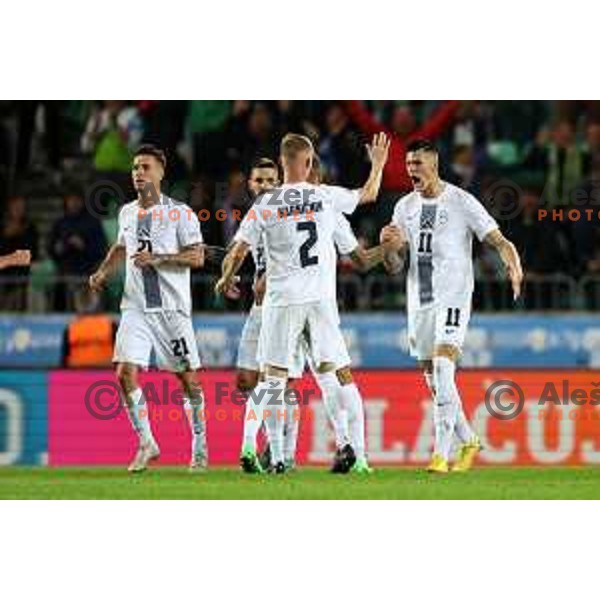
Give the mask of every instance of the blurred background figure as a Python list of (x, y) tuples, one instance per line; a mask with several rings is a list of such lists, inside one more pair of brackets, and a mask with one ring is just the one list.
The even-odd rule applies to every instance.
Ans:
[(116, 324), (111, 317), (101, 312), (101, 298), (85, 284), (77, 289), (74, 295), (74, 306), (76, 314), (67, 326), (63, 339), (62, 366), (69, 368), (84, 368), (107, 367), (111, 366), (116, 332)]
[[(38, 256), (38, 230), (28, 215), (25, 197), (16, 195), (8, 200), (2, 219), (0, 234), (0, 256), (6, 255), (22, 249), (30, 250), (31, 260), (36, 260)], [(24, 311), (27, 307), (28, 276), (30, 271), (30, 265), (24, 266), (14, 266), (4, 269), (0, 275), (2, 290), (0, 297), (0, 310), (7, 311)]]
[(79, 194), (71, 193), (64, 198), (64, 215), (53, 225), (48, 244), (48, 254), (54, 261), (58, 278), (55, 289), (54, 310), (62, 311), (72, 309), (72, 303), (68, 300), (73, 297), (73, 292), (82, 280), (86, 279), (96, 268), (106, 252), (106, 241), (104, 231), (99, 220), (91, 216), (86, 212), (83, 199)]

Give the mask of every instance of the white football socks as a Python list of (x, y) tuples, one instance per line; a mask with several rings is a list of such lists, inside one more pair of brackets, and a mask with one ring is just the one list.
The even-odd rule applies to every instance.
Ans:
[(283, 449), (284, 459), (286, 463), (295, 462), (296, 451), (299, 428), (300, 408), (298, 404), (289, 403), (284, 405), (285, 415), (285, 419), (284, 444)]
[(149, 419), (149, 409), (146, 401), (143, 396), (141, 388), (137, 388), (128, 395), (126, 406), (130, 421), (134, 430), (138, 436), (141, 443), (151, 443), (156, 444), (153, 436)]
[(434, 399), (434, 412), (435, 441), (434, 452), (444, 459), (448, 460), (454, 432), (458, 410), (460, 406), (460, 399), (455, 381), (455, 363), (450, 359), (444, 356), (433, 357), (435, 394)]
[[(454, 433), (462, 444), (468, 443), (472, 443), (477, 437), (470, 425), (462, 407), (462, 402), (459, 395), (458, 403), (459, 402), (454, 429)], [(427, 385), (431, 392), (433, 401), (435, 402), (435, 387), (433, 381), (433, 373), (425, 371), (424, 376)]]
[(196, 391), (197, 397), (193, 399), (186, 397), (184, 399), (184, 411), (188, 419), (192, 435), (192, 457), (201, 454), (207, 457), (206, 427), (204, 395), (202, 391), (199, 389)]
[(245, 406), (243, 429), (243, 448), (250, 448), (255, 451), (257, 446), (257, 438), (263, 419), (263, 409), (256, 394), (255, 395), (254, 391), (246, 393), (247, 399)]
[(253, 401), (260, 404), (268, 435), (271, 451), (271, 460), (273, 465), (283, 461), (283, 434), (286, 406), (284, 400), (284, 393), (287, 381), (286, 378), (276, 377), (271, 375), (267, 375), (264, 381), (258, 383), (253, 392), (254, 397)]
[(343, 401), (341, 391), (341, 386), (335, 373), (333, 372), (319, 373), (315, 372), (314, 374), (321, 391), (327, 415), (334, 431), (336, 447), (341, 448), (350, 442), (348, 426), (348, 414), (343, 405)]
[(341, 385), (340, 392), (342, 400), (348, 414), (348, 421), (351, 444), (354, 450), (357, 460), (365, 460), (365, 421), (363, 403), (362, 398), (356, 384), (353, 382), (345, 385)]

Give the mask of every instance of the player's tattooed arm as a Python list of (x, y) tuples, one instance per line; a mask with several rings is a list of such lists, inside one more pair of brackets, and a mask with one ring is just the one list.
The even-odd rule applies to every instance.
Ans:
[(384, 259), (385, 249), (380, 245), (367, 249), (365, 249), (359, 246), (349, 255), (360, 271), (365, 272), (370, 270), (383, 262)]
[(88, 282), (91, 289), (95, 291), (100, 291), (112, 273), (121, 262), (125, 259), (126, 251), (124, 245), (113, 244), (109, 249), (105, 258), (95, 273), (90, 276)]
[(408, 249), (408, 241), (405, 234), (401, 228), (391, 224), (384, 227), (380, 234), (380, 242), (383, 249), (383, 263), (387, 273), (394, 274), (400, 273), (403, 269)]
[(180, 252), (172, 254), (153, 254), (146, 251), (137, 253), (133, 255), (134, 264), (139, 267), (152, 266), (165, 269), (187, 267), (194, 269), (202, 268), (204, 262), (204, 247), (199, 243), (184, 247)]
[(495, 248), (503, 262), (512, 285), (513, 292), (513, 296), (515, 300), (520, 297), (523, 277), (523, 272), (520, 257), (513, 243), (503, 236), (499, 229), (495, 229), (488, 234), (484, 239), (485, 243)]
[(234, 243), (225, 257), (222, 264), (222, 275), (215, 287), (215, 293), (224, 293), (235, 284), (236, 274), (243, 262), (250, 248), (249, 244), (240, 240)]
[(367, 150), (371, 163), (371, 170), (366, 183), (359, 191), (359, 204), (374, 202), (377, 198), (381, 185), (382, 177), (384, 168), (387, 162), (390, 144), (390, 140), (385, 133), (380, 133), (373, 136), (371, 144), (367, 146)]

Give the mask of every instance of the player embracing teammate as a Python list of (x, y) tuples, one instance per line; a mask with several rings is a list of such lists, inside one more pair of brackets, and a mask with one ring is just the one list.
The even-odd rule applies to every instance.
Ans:
[[(352, 213), (363, 198), (374, 200), (377, 195), (390, 144), (384, 135), (376, 136), (371, 147), (374, 174), (361, 190), (352, 191), (309, 183), (314, 153), (311, 141), (302, 135), (288, 134), (281, 142), (281, 161), (284, 173), (284, 185), (261, 195), (236, 234), (234, 243), (223, 264), (223, 274), (215, 289), (222, 293), (233, 285), (235, 275), (248, 252), (264, 243), (266, 258), (266, 292), (263, 304), (259, 344), (260, 364), (264, 365), (264, 379), (258, 382), (250, 397), (260, 421), (264, 414), (271, 448), (273, 471), (280, 473), (285, 471), (283, 447), (283, 425), (287, 411), (292, 410), (282, 402), (291, 369), (302, 347), (306, 343), (321, 388), (328, 385), (338, 402), (344, 402), (355, 417), (356, 429), (361, 429), (361, 440), (357, 446), (357, 463), (362, 470), (369, 471), (364, 452), (364, 418), (361, 396), (352, 380), (343, 380), (349, 360), (339, 325), (333, 280), (336, 274), (334, 236), (339, 212)], [(263, 397), (272, 397), (274, 392), (280, 400), (267, 407)], [(251, 448), (247, 460), (256, 464), (256, 457)]]

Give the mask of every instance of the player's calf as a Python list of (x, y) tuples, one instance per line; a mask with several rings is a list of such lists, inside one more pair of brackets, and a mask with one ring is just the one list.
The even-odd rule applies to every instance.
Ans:
[(184, 392), (184, 411), (188, 420), (192, 436), (191, 458), (190, 463), (190, 470), (196, 472), (202, 471), (206, 469), (208, 465), (208, 451), (206, 435), (206, 424), (204, 395), (195, 371), (184, 371), (177, 374)]

